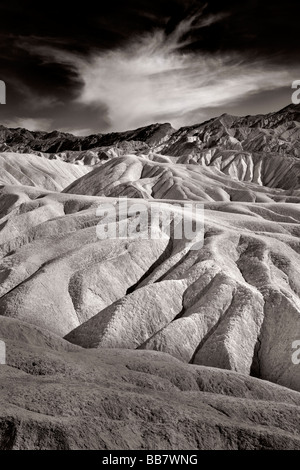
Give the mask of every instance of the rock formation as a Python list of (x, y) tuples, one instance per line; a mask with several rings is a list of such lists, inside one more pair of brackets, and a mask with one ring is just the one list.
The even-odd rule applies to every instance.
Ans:
[[(300, 339), (300, 180), (299, 176), (300, 122), (299, 106), (289, 106), (283, 110), (266, 116), (237, 117), (225, 115), (201, 124), (176, 131), (168, 125), (155, 125), (129, 132), (80, 138), (56, 132), (50, 134), (0, 128), (1, 145), (8, 150), (0, 154), (0, 338), (6, 345), (7, 365), (0, 365), (0, 449), (300, 449), (300, 366), (292, 362), (293, 343)], [(116, 220), (117, 229), (137, 221), (133, 209), (142, 202), (147, 214), (146, 233), (151, 231), (151, 209), (166, 214), (187, 203), (202, 204), (204, 209), (203, 241), (195, 248), (197, 239), (177, 239), (174, 234), (175, 211), (169, 220), (170, 230), (158, 225), (153, 237), (101, 238), (98, 231), (106, 222), (102, 215), (109, 206), (118, 213), (124, 197), (128, 197), (128, 213)]]

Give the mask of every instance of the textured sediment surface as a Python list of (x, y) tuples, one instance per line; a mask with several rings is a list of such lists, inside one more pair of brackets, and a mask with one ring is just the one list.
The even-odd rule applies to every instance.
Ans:
[(0, 367), (1, 386), (0, 393), (0, 446), (2, 450), (21, 449), (170, 449), (224, 449), (228, 450), (279, 449), (300, 449), (299, 427), (300, 423), (300, 394), (276, 385), (233, 372), (207, 367), (187, 365), (168, 355), (152, 351), (136, 351), (115, 349), (85, 350), (75, 346), (44, 330), (14, 319), (0, 318), (0, 333), (7, 346), (7, 365)]
[[(50, 134), (0, 128), (0, 149), (9, 151), (0, 154), (0, 340), (5, 341), (7, 364), (0, 367), (0, 449), (300, 449), (300, 366), (292, 361), (293, 343), (300, 340), (300, 243), (299, 114), (297, 106), (290, 106), (277, 113), (241, 118), (225, 115), (202, 124), (175, 131), (170, 125), (155, 125), (133, 131), (80, 138), (57, 132)], [(204, 218), (199, 225), (192, 210), (187, 217), (199, 233), (179, 239), (174, 236), (175, 211), (192, 202), (202, 205)], [(119, 214), (112, 226), (122, 229), (126, 221), (132, 229), (136, 226), (142, 203), (147, 219), (142, 231), (129, 238), (103, 237), (107, 213)], [(152, 209), (162, 213), (170, 230), (161, 224), (153, 230)], [(128, 198), (128, 211), (118, 213), (124, 202)]]

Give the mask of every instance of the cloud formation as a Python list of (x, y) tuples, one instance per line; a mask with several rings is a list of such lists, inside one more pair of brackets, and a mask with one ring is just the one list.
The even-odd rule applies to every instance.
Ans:
[(51, 119), (41, 118), (33, 119), (35, 118), (17, 117), (16, 118), (9, 120), (5, 120), (3, 121), (3, 125), (9, 128), (24, 128), (30, 131), (49, 131), (51, 128), (52, 121)]
[(33, 47), (30, 52), (41, 55), (45, 61), (54, 61), (69, 68), (75, 74), (82, 85), (78, 90), (76, 102), (86, 106), (98, 106), (107, 110), (106, 119), (109, 123), (109, 130), (116, 131), (134, 128), (156, 122), (169, 121), (176, 127), (200, 121), (205, 118), (204, 109), (231, 105), (256, 93), (275, 89), (290, 85), (297, 75), (295, 68), (283, 69), (263, 59), (252, 60), (244, 58), (238, 53), (211, 54), (199, 51), (195, 52), (188, 50), (192, 30), (204, 28), (223, 18), (221, 15), (202, 18), (197, 15), (184, 20), (168, 36), (162, 29), (139, 36), (117, 49), (94, 53), (88, 57), (84, 57), (50, 47)]

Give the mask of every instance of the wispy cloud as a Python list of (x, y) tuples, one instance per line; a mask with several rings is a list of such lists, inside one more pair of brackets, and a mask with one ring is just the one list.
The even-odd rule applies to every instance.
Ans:
[(35, 46), (31, 52), (43, 56), (46, 61), (51, 60), (69, 67), (75, 73), (82, 85), (75, 101), (84, 105), (92, 106), (101, 105), (101, 109), (106, 108), (111, 130), (123, 130), (167, 119), (176, 127), (186, 124), (187, 115), (190, 123), (192, 115), (197, 115), (200, 121), (202, 110), (226, 105), (230, 106), (252, 94), (290, 85), (298, 71), (284, 69), (262, 60), (247, 60), (237, 53), (225, 54), (212, 54), (197, 52), (187, 52), (192, 29), (200, 29), (220, 20), (221, 16), (200, 17), (194, 16), (181, 22), (170, 36), (160, 29), (139, 37), (118, 49), (95, 53), (87, 58), (57, 49)]
[(3, 123), (6, 127), (13, 128), (24, 128), (31, 131), (48, 131), (51, 129), (52, 121), (51, 119), (41, 118), (33, 119), (35, 118), (17, 117), (11, 120), (4, 120)]
[(69, 133), (76, 136), (80, 137), (83, 136), (87, 136), (91, 134), (91, 129), (87, 128), (79, 129), (75, 129), (72, 127), (60, 127), (58, 130), (65, 133)]

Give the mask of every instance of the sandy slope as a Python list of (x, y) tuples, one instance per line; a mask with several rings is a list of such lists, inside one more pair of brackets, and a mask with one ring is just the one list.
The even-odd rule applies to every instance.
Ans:
[(300, 368), (291, 362), (293, 340), (297, 340), (300, 329), (299, 272), (299, 230), (300, 210), (298, 204), (267, 203), (263, 204), (214, 202), (205, 204), (205, 244), (200, 250), (190, 250), (192, 243), (166, 238), (150, 240), (101, 240), (97, 238), (96, 227), (102, 220), (96, 216), (96, 208), (106, 203), (108, 199), (53, 193), (42, 194), (34, 189), (24, 191), (20, 196), (20, 188), (8, 187), (1, 190), (1, 197), (6, 203), (3, 207), (0, 241), (1, 264), (0, 311), (2, 315), (19, 319), (49, 330), (85, 347), (115, 347), (151, 349), (167, 352), (183, 361), (234, 370), (246, 374), (252, 374), (300, 391)]
[(146, 449), (155, 450), (216, 449), (239, 450), (266, 449), (300, 449), (299, 429), (300, 425), (300, 394), (273, 384), (232, 372), (206, 367), (186, 365), (168, 355), (151, 351), (109, 350), (84, 350), (72, 345), (50, 333), (18, 320), (0, 317), (0, 336), (5, 339), (7, 348), (7, 365), (0, 367), (1, 386), (0, 391), (0, 446), (1, 450), (18, 449)]
[(38, 187), (54, 191), (60, 191), (77, 179), (86, 174), (90, 171), (90, 167), (68, 164), (58, 160), (49, 160), (45, 158), (34, 155), (13, 153), (0, 153), (0, 184), (15, 184)]
[[(157, 161), (159, 159), (150, 160), (146, 157), (130, 155), (112, 159), (100, 166), (95, 167), (91, 172), (75, 181), (63, 191), (73, 194), (114, 197), (118, 196), (134, 198), (215, 201), (235, 201), (252, 202), (285, 201), (296, 202), (300, 201), (300, 189), (285, 191), (281, 189), (269, 188), (259, 185), (249, 173), (248, 182), (246, 176), (240, 176), (241, 182), (236, 178), (229, 177), (224, 174), (224, 167), (220, 165), (221, 171), (215, 165), (210, 167), (199, 164), (163, 162)], [(250, 165), (247, 167), (247, 161), (237, 160), (235, 164), (235, 172), (242, 172), (243, 168), (248, 168), (250, 173)], [(295, 167), (287, 167), (290, 172), (290, 182), (296, 178)], [(287, 182), (287, 175), (283, 171), (282, 178)], [(269, 171), (270, 178), (275, 175)], [(294, 184), (290, 183), (290, 187), (294, 188)]]
[[(80, 138), (56, 132), (50, 134), (0, 128), (3, 146), (11, 145), (22, 151), (32, 144), (36, 151), (50, 150), (59, 154), (36, 155), (0, 154), (0, 329), (0, 339), (5, 341), (7, 349), (7, 366), (0, 365), (0, 449), (300, 449), (300, 366), (292, 362), (293, 342), (300, 339), (300, 270), (299, 107), (291, 106), (279, 112), (264, 116), (239, 118), (227, 115), (176, 132), (167, 125), (155, 125), (129, 132)], [(195, 250), (196, 238), (179, 240), (157, 228), (152, 238), (101, 239), (96, 235), (106, 222), (98, 209), (117, 211), (125, 196), (129, 197), (130, 211), (142, 202), (149, 216), (152, 207), (166, 214), (175, 205), (193, 201), (204, 205), (204, 240)], [(136, 222), (134, 215), (127, 213), (125, 219), (116, 221), (119, 228), (127, 220), (133, 227)], [(60, 160), (80, 163), (75, 165)]]

